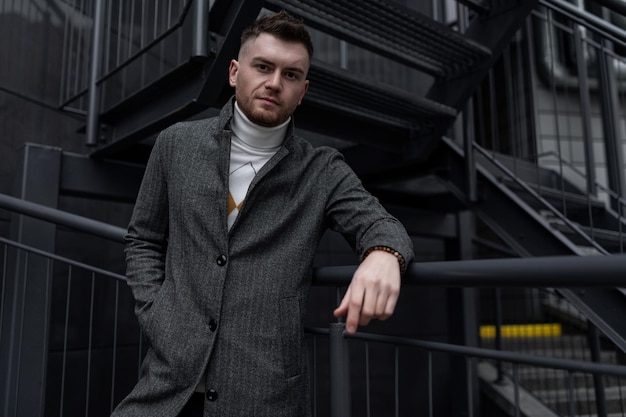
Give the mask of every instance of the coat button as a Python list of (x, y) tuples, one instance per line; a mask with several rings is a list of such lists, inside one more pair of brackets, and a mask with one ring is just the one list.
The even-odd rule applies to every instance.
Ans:
[(206, 391), (206, 399), (209, 401), (216, 401), (218, 395), (216, 391), (212, 389)]
[(226, 255), (221, 254), (223, 255), (218, 256), (216, 260), (216, 262), (218, 266), (222, 266), (226, 265), (227, 261), (227, 259)]
[(213, 319), (212, 318), (209, 322), (209, 330), (213, 332), (214, 331), (217, 329), (217, 321)]

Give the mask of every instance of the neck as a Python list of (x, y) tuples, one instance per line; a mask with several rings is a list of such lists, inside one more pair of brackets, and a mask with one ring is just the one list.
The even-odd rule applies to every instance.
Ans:
[(235, 101), (232, 123), (231, 121), (231, 128), (234, 134), (243, 142), (247, 145), (254, 148), (269, 149), (278, 147), (282, 144), (289, 126), (290, 119), (277, 126), (269, 127), (261, 126), (251, 121), (241, 110)]

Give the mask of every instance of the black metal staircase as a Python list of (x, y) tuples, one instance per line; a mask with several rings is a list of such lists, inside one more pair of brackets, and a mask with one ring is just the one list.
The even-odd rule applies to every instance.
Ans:
[(226, 74), (229, 61), (236, 56), (241, 29), (256, 17), (263, 7), (273, 10), (284, 9), (302, 18), (312, 28), (379, 55), (398, 65), (404, 65), (424, 75), (429, 92), (423, 96), (408, 93), (315, 60), (310, 73), (311, 87), (296, 115), (299, 128), (364, 146), (362, 151), (353, 152), (362, 163), (353, 161), (358, 172), (360, 166), (386, 170), (389, 166), (369, 163), (368, 158), (377, 156), (381, 148), (393, 155), (400, 165), (427, 159), (429, 153), (437, 144), (442, 132), (452, 125), (457, 114), (474, 90), (477, 81), (484, 77), (494, 59), (522, 23), (536, 1), (492, 1), (487, 8), (485, 2), (468, 1), (472, 11), (471, 24), (466, 33), (462, 33), (394, 1), (303, 1), (215, 0), (209, 14), (207, 40), (209, 52), (207, 56), (191, 59), (126, 100), (104, 110), (100, 119), (105, 129), (105, 141), (93, 150), (92, 157), (132, 160), (137, 161), (146, 151), (136, 153), (143, 140), (174, 121), (190, 117), (208, 109), (219, 108), (230, 95)]

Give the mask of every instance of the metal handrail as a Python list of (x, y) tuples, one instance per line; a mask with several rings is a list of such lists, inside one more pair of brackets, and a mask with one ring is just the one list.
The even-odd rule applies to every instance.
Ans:
[(33, 217), (77, 230), (89, 233), (94, 235), (100, 237), (117, 242), (124, 242), (125, 229), (109, 224), (77, 215), (7, 195), (0, 193), (0, 207), (8, 210)]
[(485, 359), (494, 359), (499, 361), (530, 365), (548, 368), (555, 368), (572, 371), (577, 371), (594, 374), (619, 376), (626, 377), (626, 366), (610, 364), (595, 363), (572, 359), (567, 359), (535, 355), (477, 347), (473, 347), (418, 339), (361, 332), (350, 334), (344, 333), (344, 338), (404, 346), (418, 348), (430, 351), (436, 351)]
[[(556, 158), (557, 161), (565, 165), (575, 173), (584, 179), (587, 175), (581, 170), (573, 163), (564, 158), (555, 151), (552, 150), (536, 154), (537, 159), (549, 156)], [(608, 194), (612, 198), (616, 200), (620, 203), (626, 205), (626, 199), (617, 193), (596, 180), (594, 184), (599, 190)]]
[[(404, 285), (419, 286), (492, 287), (617, 287), (623, 285), (623, 274), (626, 269), (626, 255), (594, 256), (581, 257), (572, 255), (566, 256), (455, 261), (414, 263), (409, 266), (403, 280)], [(122, 228), (9, 196), (0, 193), (0, 208), (6, 209), (85, 232), (117, 242), (122, 242), (126, 231)], [(352, 266), (319, 267), (315, 269), (314, 284), (320, 286), (339, 286), (348, 284), (356, 268)]]
[(537, 201), (544, 205), (547, 209), (566, 225), (568, 226), (570, 230), (592, 247), (601, 253), (607, 255), (608, 251), (586, 234), (575, 224), (565, 216), (551, 204), (534, 190), (524, 182), (519, 179), (515, 174), (494, 157), (486, 150), (475, 142), (472, 147), (482, 155), (505, 174), (514, 182)]

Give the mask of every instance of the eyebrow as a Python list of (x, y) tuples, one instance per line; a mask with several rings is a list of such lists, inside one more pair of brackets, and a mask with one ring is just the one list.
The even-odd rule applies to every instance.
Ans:
[[(266, 64), (272, 66), (276, 66), (276, 63), (267, 59), (260, 57), (253, 57), (250, 62), (253, 64), (258, 63)], [(301, 67), (295, 66), (291, 66), (293, 67), (286, 67), (285, 70), (295, 72), (297, 72), (301, 74), (305, 74), (305, 72)]]

